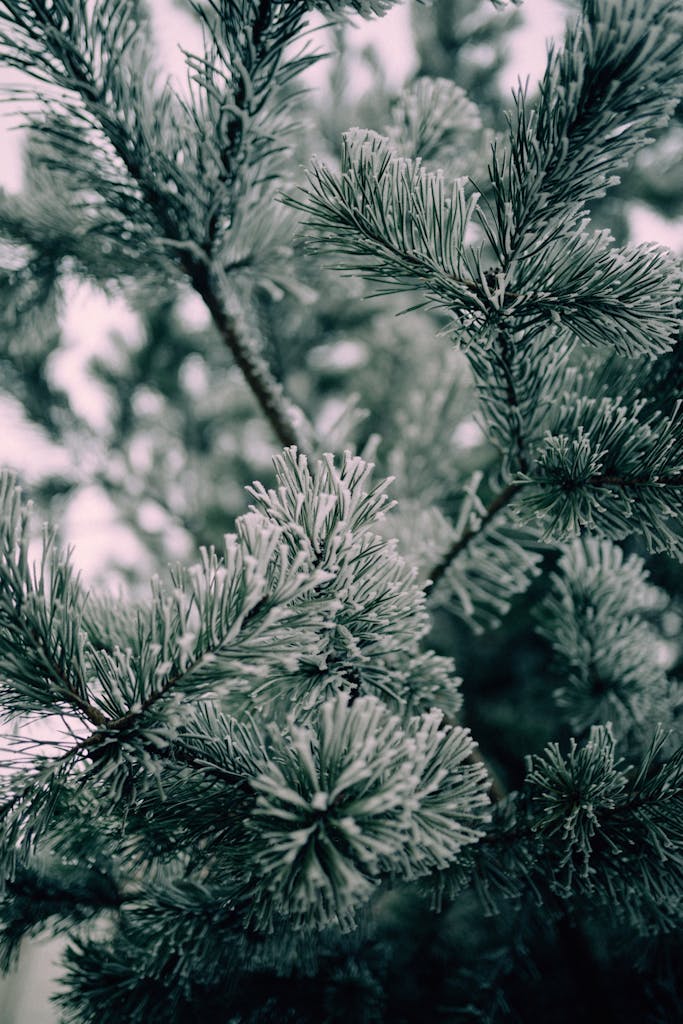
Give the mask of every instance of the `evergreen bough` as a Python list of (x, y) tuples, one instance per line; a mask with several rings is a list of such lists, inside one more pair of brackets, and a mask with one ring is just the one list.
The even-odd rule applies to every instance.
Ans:
[[(600, 978), (616, 976), (596, 937), (621, 929), (647, 958), (654, 947), (669, 957), (683, 910), (683, 780), (679, 726), (680, 686), (662, 662), (659, 616), (670, 598), (648, 579), (645, 552), (680, 561), (683, 550), (683, 421), (680, 408), (680, 265), (657, 245), (617, 247), (607, 232), (590, 230), (589, 210), (675, 108), (682, 87), (683, 7), (663, 0), (585, 0), (560, 49), (551, 49), (536, 100), (522, 86), (484, 166), (467, 167), (461, 141), (482, 134), (477, 106), (450, 80), (421, 78), (397, 104), (385, 134), (355, 127), (342, 140), (338, 163), (317, 159), (298, 188), (291, 156), (300, 99), (293, 80), (317, 58), (300, 44), (308, 13), (382, 15), (393, 3), (326, 3), (219, 0), (197, 8), (207, 49), (187, 56), (189, 88), (182, 96), (154, 73), (148, 22), (135, 0), (0, 0), (0, 59), (34, 78), (24, 93), (38, 172), (78, 219), (3, 200), (0, 230), (22, 259), (9, 262), (0, 281), (18, 348), (42, 328), (35, 311), (54, 302), (62, 260), (98, 281), (133, 289), (135, 280), (184, 282), (199, 295), (280, 445), (273, 486), (252, 485), (252, 504), (219, 550), (207, 545), (194, 566), (176, 566), (139, 602), (88, 595), (52, 531), (34, 561), (29, 505), (10, 472), (0, 483), (0, 697), (6, 725), (2, 788), (0, 950), (2, 968), (10, 968), (23, 938), (49, 929), (69, 934), (59, 1010), (68, 1022), (418, 1020), (399, 969), (420, 979), (420, 953), (405, 929), (415, 920), (439, 950), (441, 920), (465, 929), (468, 913), (493, 912), (512, 935), (506, 946), (480, 947), (480, 935), (421, 1019), (521, 1019), (501, 995), (523, 958), (533, 906), (592, 984), (597, 1012), (611, 1012)], [(315, 426), (292, 404), (252, 326), (259, 295), (306, 297), (290, 247), (297, 217), (306, 249), (332, 269), (371, 280), (374, 295), (415, 292), (417, 305), (436, 312), (467, 358), (496, 465), (454, 486), (435, 441), (457, 396), (436, 390), (427, 441), (406, 434), (388, 460), (408, 475), (424, 463), (432, 486), (393, 506), (367, 457), (323, 454)], [(539, 632), (553, 652), (560, 737), (529, 755), (513, 792), (491, 775), (470, 731), (459, 723), (463, 703), (453, 661), (426, 646), (433, 607), (443, 606), (477, 632), (490, 630), (553, 562), (547, 594), (538, 607)], [(651, 1008), (674, 1002), (674, 967), (652, 983)], [(50, 247), (49, 278), (37, 260), (41, 243)]]

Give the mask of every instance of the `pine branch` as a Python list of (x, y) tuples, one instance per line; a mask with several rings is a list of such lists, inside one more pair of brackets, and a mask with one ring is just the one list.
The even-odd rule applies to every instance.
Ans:
[(102, 712), (91, 702), (87, 674), (85, 649), (81, 631), (85, 599), (68, 557), (56, 549), (54, 532), (44, 531), (42, 557), (38, 566), (32, 567), (29, 562), (29, 508), (22, 504), (21, 493), (12, 474), (4, 472), (0, 476), (0, 674), (5, 713), (24, 715), (28, 709), (42, 713), (63, 711), (65, 704), (98, 727), (105, 721)]
[[(646, 140), (651, 124), (667, 120), (675, 102), (670, 93), (681, 90), (681, 49), (673, 13), (660, 10), (660, 21), (638, 0), (629, 0), (618, 13), (613, 5), (598, 0), (585, 6), (584, 17), (567, 32), (563, 51), (550, 52), (536, 111), (529, 111), (523, 86), (515, 94), (516, 116), (510, 120), (508, 145), (501, 153), (494, 145), (489, 172), (494, 201), (475, 211), (498, 260), (500, 312), (493, 308), (493, 325), (500, 322), (492, 343), (498, 346), (511, 416), (511, 438), (520, 472), (526, 473), (529, 466), (516, 393), (511, 329), (533, 325), (541, 312), (587, 340), (620, 348), (628, 354), (657, 354), (671, 348), (679, 307), (678, 270), (664, 251), (632, 248), (614, 253), (600, 233), (592, 238), (576, 231), (576, 222), (583, 215), (588, 201), (601, 195), (619, 179), (607, 177), (606, 170), (621, 167)], [(535, 357), (532, 344), (523, 363)], [(568, 234), (579, 236), (568, 245)]]
[(666, 551), (679, 558), (683, 557), (683, 541), (677, 527), (683, 505), (683, 406), (678, 402), (668, 416), (646, 399), (632, 395), (625, 403), (619, 399), (586, 397), (580, 398), (570, 391), (555, 411), (551, 428), (536, 452), (534, 462), (524, 480), (530, 486), (524, 511), (541, 516), (547, 524), (548, 534), (564, 538), (579, 534), (586, 526), (618, 541), (639, 529), (650, 551)]
[(68, 703), (76, 710), (82, 713), (89, 722), (99, 728), (105, 724), (106, 719), (101, 710), (82, 697), (78, 691), (87, 692), (86, 681), (80, 677), (76, 690), (72, 679), (63, 671), (60, 664), (56, 663), (47, 647), (45, 637), (29, 626), (27, 630), (27, 635), (40, 655), (45, 667), (55, 680)]
[(526, 441), (522, 427), (521, 405), (518, 393), (518, 386), (512, 370), (513, 358), (513, 347), (507, 330), (504, 325), (497, 333), (493, 344), (498, 344), (500, 355), (500, 362), (505, 382), (505, 391), (508, 408), (508, 419), (515, 460), (517, 467), (521, 472), (525, 472), (528, 467), (528, 458), (526, 452)]
[(14, 878), (7, 884), (0, 909), (0, 970), (8, 972), (17, 956), (23, 939), (44, 932), (49, 926), (53, 933), (68, 929), (74, 925), (92, 919), (103, 911), (120, 911), (126, 901), (124, 894), (116, 889), (112, 878), (95, 869), (85, 870), (68, 863), (52, 862), (32, 858), (26, 863), (18, 866)]
[(676, 711), (677, 689), (659, 660), (660, 633), (652, 621), (653, 615), (666, 606), (666, 594), (648, 582), (644, 561), (636, 555), (626, 556), (614, 542), (593, 537), (584, 537), (570, 545), (559, 560), (557, 571), (551, 578), (551, 591), (538, 609), (538, 632), (548, 640), (554, 651), (560, 685), (554, 694), (557, 703), (563, 710), (575, 735), (586, 733), (592, 724), (610, 722), (617, 738), (627, 737), (631, 746), (640, 749), (649, 742), (658, 725), (674, 724)]
[(510, 122), (509, 145), (502, 153), (494, 149), (489, 175), (494, 189), (494, 224), (488, 230), (504, 271), (515, 258), (524, 254), (526, 238), (535, 249), (544, 238), (571, 231), (586, 205), (619, 181), (614, 175), (648, 139), (650, 131), (670, 117), (681, 89), (680, 4), (646, 0), (591, 0), (585, 3), (583, 16), (567, 30), (563, 49), (550, 51), (536, 111), (529, 111), (523, 85), (515, 92), (516, 115)]
[[(603, 716), (620, 725), (594, 692), (611, 686), (639, 724), (676, 714), (658, 652), (643, 564), (610, 542), (585, 538), (562, 556), (543, 615), (570, 694), (578, 738), (531, 756), (520, 792), (507, 794), (456, 717), (462, 705), (452, 660), (423, 649), (430, 624), (418, 571), (376, 525), (390, 505), (364, 460), (347, 455), (340, 469), (328, 455), (314, 467), (291, 447), (277, 460), (273, 489), (253, 484), (251, 512), (240, 518), (221, 555), (209, 548), (197, 566), (173, 568), (167, 585), (155, 580), (148, 606), (86, 605), (62, 558), (31, 571), (16, 510), (0, 521), (0, 668), (9, 711), (61, 715), (65, 732), (53, 742), (16, 737), (0, 773), (0, 864), (10, 883), (0, 914), (8, 946), (37, 927), (87, 924), (68, 953), (64, 1018), (79, 1024), (161, 1024), (188, 1018), (296, 1018), (299, 987), (312, 1004), (300, 1016), (391, 1017), (393, 993), (381, 1004), (363, 997), (390, 976), (378, 962), (406, 944), (403, 893), (383, 894), (398, 882), (453, 894), (469, 884), (488, 910), (518, 900), (527, 919), (545, 911), (560, 960), (574, 960), (577, 985), (596, 968), (568, 922), (620, 915), (633, 930), (662, 934), (681, 926), (683, 761), (663, 734), (628, 768), (617, 758), (610, 725), (584, 731)], [(648, 359), (668, 349), (678, 283), (661, 253), (610, 249), (611, 239), (580, 233), (580, 203), (607, 169), (643, 136), (647, 118), (666, 116), (663, 63), (680, 49), (669, 37), (669, 5), (653, 0), (666, 29), (652, 32), (645, 0), (584, 0), (585, 20), (565, 56), (550, 60), (536, 121), (521, 109), (493, 204), (488, 241), (511, 260), (487, 271), (463, 246), (472, 203), (376, 136), (356, 133), (341, 180), (322, 169), (308, 194), (310, 211), (347, 266), (357, 259), (386, 292), (397, 284), (423, 288), (432, 302), (462, 316), (490, 439), (503, 458), (488, 505), (477, 494), (483, 475), (475, 472), (452, 526), (435, 503), (453, 497), (464, 463), (446, 429), (424, 430), (416, 460), (405, 445), (401, 472), (417, 464), (411, 492), (428, 507), (420, 526), (403, 519), (408, 543), (440, 556), (426, 585), (475, 628), (492, 624), (539, 571), (537, 520), (545, 516), (553, 533), (592, 530), (620, 538), (639, 528), (651, 549), (682, 552), (683, 420), (666, 358), (652, 371)], [(111, 231), (140, 217), (130, 243), (161, 267), (170, 254), (198, 292), (280, 441), (296, 440), (298, 421), (231, 303), (228, 274), (251, 265), (244, 236), (269, 219), (265, 171), (276, 170), (283, 129), (270, 89), (293, 71), (280, 46), (304, 7), (374, 14), (392, 5), (386, 0), (284, 3), (261, 0), (209, 0), (210, 53), (189, 60), (196, 103), (149, 91), (146, 123), (136, 123), (140, 96), (126, 87), (129, 27), (121, 21), (120, 47), (89, 62), (98, 73), (111, 56), (110, 92), (82, 89), (44, 134), (83, 161), (77, 126), (105, 146), (92, 178)], [(0, 0), (0, 11), (40, 10), (42, 19), (74, 18), (68, 41), (79, 74), (92, 58), (86, 0)], [(426, 155), (448, 138), (436, 122), (454, 94), (442, 87), (420, 89), (401, 117)], [(639, 360), (636, 375), (650, 375), (645, 390), (617, 368), (612, 378), (569, 366), (574, 336)], [(463, 422), (471, 406), (423, 386), (433, 423)], [(420, 957), (446, 930), (472, 919), (469, 894), (410, 951)], [(466, 949), (474, 980), (501, 954), (477, 938)], [(105, 8), (116, 23), (129, 0), (94, 0), (101, 41)], [(82, 867), (94, 863), (113, 887), (100, 901)], [(54, 854), (55, 876), (27, 877), (33, 862)], [(28, 64), (45, 42), (29, 32), (19, 61)], [(435, 486), (419, 474), (447, 447)], [(64, 89), (72, 75), (53, 63), (41, 69)], [(405, 403), (403, 420), (419, 434), (422, 420)], [(103, 136), (104, 123), (123, 141), (127, 156)], [(262, 206), (260, 222), (242, 202), (248, 193)], [(450, 1012), (452, 991), (439, 994), (439, 1014)], [(254, 1006), (243, 1010), (242, 989), (257, 990)], [(392, 937), (381, 934), (388, 903)], [(82, 190), (86, 163), (74, 167)]]
[(185, 257), (187, 272), (194, 288), (206, 304), (221, 338), (232, 354), (236, 364), (242, 372), (261, 409), (283, 447), (293, 446), (305, 454), (308, 448), (293, 421), (291, 412), (292, 406), (285, 398), (283, 388), (275, 379), (264, 357), (239, 334), (235, 320), (227, 311), (220, 287), (207, 262)]
[(526, 758), (527, 774), (521, 790), (495, 806), (492, 820), (477, 843), (465, 851), (462, 859), (428, 881), (438, 897), (456, 897), (465, 885), (473, 884), (489, 910), (497, 913), (505, 901), (532, 898), (550, 907), (557, 901), (567, 910), (600, 904), (638, 928), (650, 929), (654, 917), (666, 932), (680, 925), (680, 882), (683, 875), (683, 841), (680, 812), (683, 796), (683, 761), (680, 747), (667, 759), (660, 758), (667, 734), (660, 729), (642, 756), (628, 766), (617, 760), (610, 725), (594, 727), (581, 745), (573, 739), (565, 756), (557, 743), (550, 743), (541, 754)]
[(429, 573), (429, 580), (425, 588), (425, 592), (430, 595), (446, 573), (450, 566), (457, 557), (481, 532), (512, 500), (522, 487), (521, 483), (515, 482), (509, 484), (492, 499), (476, 525), (468, 527), (463, 532), (453, 543), (442, 558)]
[[(170, 764), (192, 769), (204, 775), (215, 776), (221, 783), (249, 791), (248, 783), (242, 775), (207, 757), (205, 747), (206, 737), (202, 734), (194, 734), (186, 729), (178, 739), (161, 746), (157, 743), (147, 743), (145, 748), (151, 757)], [(106, 731), (96, 731), (73, 747), (69, 755), (82, 753), (97, 761), (99, 748), (111, 742), (111, 733), (124, 730), (139, 717), (132, 714), (108, 723)], [(463, 764), (484, 768), (489, 782), (489, 793), (494, 804), (504, 800), (508, 794), (502, 781), (478, 746), (474, 746), (464, 759)], [(349, 708), (360, 696), (359, 677), (349, 680), (352, 684), (349, 690)], [(149, 702), (146, 710), (172, 690), (171, 686), (155, 695)], [(446, 719), (446, 725), (454, 728), (454, 723)]]
[(378, 285), (372, 294), (383, 295), (398, 291), (422, 289), (433, 303), (461, 316), (468, 323), (481, 321), (486, 308), (479, 281), (474, 277), (463, 253), (464, 237), (475, 207), (477, 196), (466, 196), (463, 181), (449, 183), (442, 172), (425, 171), (418, 160), (405, 158), (394, 150), (389, 140), (375, 132), (353, 129), (342, 136), (341, 169), (338, 175), (317, 160), (308, 175), (308, 187), (300, 189), (301, 196), (285, 197), (285, 202), (303, 214), (311, 251), (332, 255), (336, 261), (332, 269), (352, 269)]
[[(207, 237), (193, 237), (194, 213), (188, 205), (203, 175), (191, 184), (181, 178), (182, 189), (168, 190), (155, 169), (155, 161), (176, 179), (179, 173), (175, 160), (169, 161), (167, 151), (174, 139), (161, 141), (160, 130), (164, 124), (187, 120), (187, 112), (166, 86), (153, 113), (160, 122), (154, 126), (160, 151), (151, 153), (143, 111), (147, 100), (137, 79), (126, 80), (124, 68), (142, 44), (133, 9), (126, 2), (113, 6), (113, 0), (102, 0), (92, 20), (84, 8), (69, 8), (58, 2), (48, 12), (39, 0), (2, 0), (0, 20), (8, 29), (0, 34), (0, 51), (8, 63), (43, 81), (55, 83), (65, 95), (66, 118), (53, 131), (55, 144), (83, 145), (77, 129), (99, 133), (119, 166), (102, 178), (105, 202), (138, 204), (137, 221), (152, 220), (164, 243), (206, 304), (223, 343), (228, 347), (280, 443), (284, 446), (295, 444), (302, 450), (306, 447), (291, 417), (290, 407), (264, 358), (251, 347), (226, 309), (225, 292), (214, 269), (220, 203), (211, 195), (206, 203), (214, 208)], [(236, 127), (266, 102), (270, 89), (310, 62), (311, 58), (294, 59), (292, 69), (281, 64), (282, 49), (297, 33), (305, 7), (298, 3), (279, 15), (269, 3), (256, 10), (252, 4), (232, 6), (232, 22), (254, 14), (253, 37), (245, 43), (250, 59), (237, 64), (242, 70), (233, 86), (236, 115), (227, 127), (226, 150), (217, 159), (236, 167), (244, 133)], [(208, 85), (211, 64), (204, 62), (205, 78), (195, 69), (200, 84)], [(235, 171), (230, 171), (226, 184), (235, 189)], [(93, 173), (101, 159), (90, 156)], [(199, 126), (209, 137), (215, 126)], [(214, 34), (224, 53), (227, 42)], [(256, 96), (250, 79), (257, 77)], [(188, 146), (180, 141), (180, 151)]]
[[(603, 437), (613, 444), (615, 452), (608, 455), (612, 463), (620, 458), (638, 467), (633, 474), (610, 472), (584, 472), (590, 460), (584, 455), (582, 461), (569, 462), (569, 453), (557, 448), (541, 450), (542, 461), (547, 458), (546, 453), (555, 452), (558, 462), (551, 475), (543, 476), (543, 461), (525, 462), (528, 467), (528, 475), (509, 484), (493, 498), (480, 517), (457, 537), (440, 560), (431, 570), (425, 592), (431, 595), (460, 553), (467, 548), (520, 491), (536, 487), (549, 493), (523, 508), (553, 509), (558, 522), (571, 506), (572, 494), (590, 494), (592, 490), (622, 491), (630, 503), (640, 500), (645, 492), (650, 492), (653, 506), (671, 516), (668, 510), (679, 507), (683, 476), (678, 472), (667, 472), (667, 467), (677, 464), (680, 457), (679, 414), (675, 411), (669, 423), (656, 414), (648, 420), (641, 414), (645, 406), (639, 404), (633, 420), (626, 419), (619, 408), (590, 400), (582, 403), (579, 408), (590, 414), (595, 424), (595, 447), (605, 455), (601, 446)], [(675, 547), (677, 542), (662, 522), (658, 528), (648, 522), (648, 535), (653, 543)], [(582, 434), (581, 445), (589, 445), (591, 433)], [(566, 477), (563, 493), (558, 492), (561, 475)], [(587, 511), (579, 511), (581, 522), (587, 521)], [(614, 531), (615, 518), (613, 513), (609, 517), (610, 527)], [(646, 463), (649, 472), (641, 473)], [(634, 445), (633, 440), (638, 439), (640, 444)]]

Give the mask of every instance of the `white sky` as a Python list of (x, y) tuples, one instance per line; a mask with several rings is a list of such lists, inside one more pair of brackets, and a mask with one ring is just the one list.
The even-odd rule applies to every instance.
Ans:
[[(111, 346), (107, 336), (112, 327), (128, 335), (137, 332), (136, 320), (122, 300), (108, 301), (88, 285), (70, 288), (64, 319), (66, 345), (53, 361), (52, 370), (55, 379), (68, 388), (77, 410), (97, 426), (105, 425), (107, 412), (105, 396), (93, 389), (86, 371), (87, 361), (94, 352), (102, 354)], [(86, 574), (100, 570), (113, 543), (121, 551), (126, 537), (114, 523), (112, 506), (104, 494), (92, 488), (82, 494), (68, 513), (64, 532), (76, 548), (76, 559)], [(527, 0), (523, 9), (526, 25), (510, 37), (510, 60), (504, 75), (504, 84), (511, 88), (519, 77), (539, 78), (545, 64), (546, 42), (550, 37), (561, 37), (565, 16), (559, 0)], [(380, 20), (368, 23), (358, 20), (350, 41), (357, 52), (370, 43), (377, 49), (391, 85), (398, 90), (415, 65), (416, 58), (411, 42), (408, 4), (401, 4)], [(64, 467), (64, 452), (42, 441), (38, 433), (23, 422), (20, 408), (10, 403), (0, 405), (0, 464), (20, 468), (29, 475)], [(200, 33), (193, 19), (166, 0), (152, 0), (161, 61), (174, 76), (181, 89), (185, 75), (179, 39), (187, 49), (201, 49)], [(12, 191), (20, 187), (21, 175), (19, 116), (0, 109), (0, 186)], [(683, 223), (670, 224), (641, 203), (630, 212), (633, 241), (658, 241), (680, 250), (683, 236)], [(311, 77), (313, 86), (325, 75), (324, 67), (318, 66)], [(354, 84), (354, 92), (359, 93), (367, 84), (360, 74)], [(131, 561), (139, 560), (140, 552), (129, 540)], [(8, 84), (10, 76), (0, 68), (0, 86)]]

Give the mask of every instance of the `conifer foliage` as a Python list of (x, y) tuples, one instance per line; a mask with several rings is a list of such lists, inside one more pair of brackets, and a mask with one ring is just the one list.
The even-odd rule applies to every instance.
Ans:
[[(53, 217), (39, 204), (2, 197), (0, 217), (8, 353), (35, 343), (58, 304), (62, 276), (74, 272), (139, 298), (145, 287), (194, 290), (277, 442), (273, 478), (249, 487), (249, 505), (219, 546), (205, 545), (194, 565), (173, 565), (137, 600), (87, 594), (55, 531), (46, 528), (36, 559), (31, 505), (12, 472), (0, 477), (0, 700), (5, 754), (0, 782), (0, 967), (10, 969), (23, 939), (47, 931), (67, 935), (58, 1011), (68, 1024), (171, 1022), (561, 1020), (565, 976), (542, 961), (553, 943), (606, 1019), (646, 1019), (605, 990), (636, 950), (645, 971), (649, 1019), (664, 1020), (677, 998), (674, 958), (683, 889), (683, 791), (677, 670), (666, 661), (665, 617), (676, 617), (675, 573), (683, 555), (683, 422), (680, 405), (680, 266), (672, 253), (654, 245), (618, 247), (607, 231), (591, 229), (590, 210), (673, 112), (683, 89), (683, 8), (678, 0), (586, 0), (549, 58), (536, 96), (519, 86), (503, 134), (485, 129), (474, 100), (450, 80), (420, 78), (397, 102), (385, 131), (352, 127), (332, 153), (299, 172), (296, 125), (305, 108), (296, 79), (318, 58), (304, 41), (313, 8), (339, 25), (347, 15), (382, 16), (394, 3), (219, 0), (196, 6), (206, 49), (187, 56), (188, 87), (182, 94), (155, 72), (150, 25), (138, 0), (0, 0), (0, 61), (24, 74), (18, 97), (30, 125), (34, 177), (64, 201)], [(409, 398), (423, 432), (372, 441), (353, 427), (331, 455), (313, 414), (287, 397), (282, 369), (255, 330), (269, 302), (302, 309), (341, 272), (394, 312), (396, 294), (439, 332), (438, 346), (452, 349), (486, 439), (486, 458), (469, 474), (443, 450), (441, 431), (463, 398), (456, 386)], [(450, 630), (491, 631), (545, 582), (534, 618), (556, 728), (511, 765), (489, 766), (453, 660), (436, 624), (446, 615)], [(549, 991), (526, 1015), (519, 987), (535, 959)], [(429, 483), (410, 492), (411, 469)]]

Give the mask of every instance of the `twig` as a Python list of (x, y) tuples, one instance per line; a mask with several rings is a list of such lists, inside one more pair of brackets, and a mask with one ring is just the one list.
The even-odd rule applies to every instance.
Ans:
[[(207, 307), (223, 341), (227, 345), (279, 441), (284, 447), (294, 445), (302, 452), (306, 449), (292, 421), (282, 387), (275, 379), (265, 359), (257, 352), (252, 350), (240, 336), (233, 318), (229, 315), (216, 274), (211, 269), (211, 241), (205, 247), (185, 238), (183, 230), (167, 200), (147, 171), (139, 149), (139, 141), (108, 103), (105, 89), (93, 69), (83, 60), (74, 60), (72, 54), (57, 54), (73, 80), (72, 89), (79, 94), (93, 122), (101, 129), (160, 226), (166, 244), (179, 250), (177, 260)], [(257, 43), (263, 28), (259, 21), (254, 28)]]
[(516, 450), (516, 455), (519, 469), (524, 473), (528, 471), (528, 459), (525, 448), (525, 441), (520, 424), (517, 418), (516, 414), (520, 407), (512, 369), (513, 355), (510, 339), (504, 326), (498, 332), (496, 339), (500, 352), (500, 364), (505, 379), (506, 397), (511, 414), (510, 421), (511, 436)]
[(425, 587), (425, 594), (430, 595), (444, 576), (450, 566), (455, 559), (481, 532), (510, 502), (524, 484), (518, 483), (510, 483), (494, 497), (480, 519), (477, 526), (468, 527), (453, 543), (439, 562), (434, 567), (429, 574), (429, 579)]
[(199, 262), (191, 257), (184, 266), (194, 288), (203, 300), (224, 343), (229, 349), (277, 438), (284, 447), (295, 446), (301, 452), (306, 453), (306, 447), (293, 422), (283, 388), (276, 380), (263, 356), (245, 343), (238, 331), (233, 317), (228, 313), (215, 277), (206, 262)]

